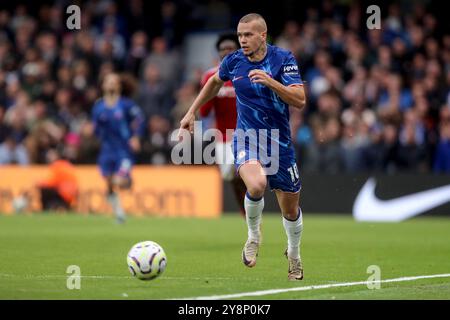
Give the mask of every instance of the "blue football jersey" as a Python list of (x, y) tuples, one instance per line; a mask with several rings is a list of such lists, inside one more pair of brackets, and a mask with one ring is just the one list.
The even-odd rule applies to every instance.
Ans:
[(279, 135), (277, 142), (281, 150), (292, 147), (289, 120), (289, 111), (288, 104), (283, 101), (274, 91), (261, 84), (251, 82), (248, 76), (249, 72), (254, 69), (259, 69), (263, 70), (276, 80), (286, 86), (297, 85), (303, 85), (296, 60), (292, 54), (287, 50), (271, 45), (267, 45), (267, 53), (263, 60), (256, 62), (252, 62), (243, 54), (242, 49), (236, 51), (225, 57), (220, 66), (219, 71), (219, 76), (222, 81), (226, 81), (231, 80), (235, 89), (237, 100), (237, 113), (238, 113), (236, 129), (241, 129), (245, 131), (249, 129), (278, 129)]
[(114, 106), (106, 106), (104, 99), (99, 99), (93, 107), (92, 116), (96, 136), (100, 139), (101, 145), (101, 154), (131, 155), (131, 150), (129, 144), (129, 140), (133, 135), (142, 136), (144, 125), (144, 117), (141, 108), (135, 104), (131, 99), (120, 97)]

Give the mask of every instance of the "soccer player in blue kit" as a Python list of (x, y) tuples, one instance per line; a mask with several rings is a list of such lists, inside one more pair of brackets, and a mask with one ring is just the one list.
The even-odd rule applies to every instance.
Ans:
[[(241, 49), (226, 56), (216, 74), (209, 79), (180, 123), (180, 129), (187, 129), (193, 132), (196, 111), (205, 103), (214, 97), (225, 82), (231, 80), (236, 91), (238, 116), (236, 129), (233, 139), (234, 156), (236, 169), (244, 181), (247, 188), (244, 204), (248, 229), (248, 237), (242, 252), (242, 261), (248, 267), (255, 267), (261, 240), (260, 224), (264, 203), (264, 194), (267, 182), (275, 193), (282, 213), (282, 219), (287, 238), (287, 247), (285, 254), (288, 260), (288, 280), (303, 280), (303, 267), (300, 255), (300, 244), (303, 227), (302, 212), (299, 205), (299, 195), (301, 186), (289, 127), (289, 105), (301, 109), (306, 105), (306, 98), (296, 60), (289, 51), (267, 44), (267, 27), (264, 19), (260, 14), (251, 13), (240, 19), (237, 29)], [(245, 134), (252, 131), (270, 133), (265, 135), (270, 141), (270, 145), (265, 145), (259, 140), (251, 139), (245, 140)], [(269, 173), (268, 169), (272, 167), (274, 160), (277, 161), (276, 172)], [(271, 160), (269, 164), (267, 157), (271, 152)]]
[(125, 213), (122, 207), (119, 197), (117, 193), (117, 189), (130, 189), (132, 184), (131, 171), (134, 160), (134, 154), (140, 150), (140, 138), (142, 134), (144, 122), (144, 117), (141, 108), (131, 100), (121, 95), (121, 80), (119, 75), (115, 73), (109, 73), (104, 78), (102, 83), (103, 97), (96, 102), (92, 111), (92, 119), (94, 126), (96, 135), (99, 139), (101, 143), (101, 149), (98, 158), (98, 163), (101, 173), (105, 180), (107, 185), (107, 200), (111, 206), (118, 222), (122, 224), (125, 220)]

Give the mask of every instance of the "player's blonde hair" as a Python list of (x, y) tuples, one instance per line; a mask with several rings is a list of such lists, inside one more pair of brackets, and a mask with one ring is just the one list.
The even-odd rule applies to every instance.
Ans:
[(267, 32), (267, 25), (264, 18), (259, 14), (257, 13), (249, 13), (241, 18), (239, 21), (239, 23), (248, 23), (254, 21), (258, 21), (262, 32)]

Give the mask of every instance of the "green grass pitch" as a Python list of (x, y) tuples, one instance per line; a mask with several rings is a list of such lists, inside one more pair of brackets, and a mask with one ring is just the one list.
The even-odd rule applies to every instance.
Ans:
[[(265, 213), (263, 219), (263, 242), (256, 267), (249, 270), (241, 263), (241, 251), (246, 238), (246, 224), (238, 214), (225, 215), (219, 219), (157, 218), (129, 218), (125, 225), (117, 225), (111, 217), (50, 214), (0, 216), (0, 299), (175, 299), (230, 294), (305, 286), (363, 281), (368, 279), (367, 267), (374, 264), (380, 267), (382, 279), (450, 273), (450, 219), (425, 216), (397, 224), (383, 223), (357, 223), (349, 216), (304, 214), (304, 230), (302, 242), (302, 254), (305, 270), (305, 280), (298, 282), (287, 281), (287, 262), (283, 255), (286, 240), (280, 215)], [(364, 285), (289, 292), (252, 297), (242, 299), (450, 299), (450, 277), (401, 282), (382, 283), (379, 290), (370, 290)], [(165, 249), (168, 259), (167, 269), (161, 277), (152, 281), (140, 281), (131, 276), (126, 265), (126, 254), (133, 244), (144, 240), (155, 240)], [(68, 290), (66, 284), (68, 275), (66, 271), (69, 265), (78, 265), (81, 270), (81, 290)]]

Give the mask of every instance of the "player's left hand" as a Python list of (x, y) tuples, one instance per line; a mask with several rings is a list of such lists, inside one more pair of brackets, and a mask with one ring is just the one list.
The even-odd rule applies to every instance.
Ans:
[(258, 69), (254, 69), (250, 71), (248, 75), (252, 83), (259, 83), (263, 85), (268, 86), (270, 85), (271, 81), (273, 81), (272, 77), (269, 74), (262, 70)]
[(130, 146), (133, 152), (139, 152), (141, 150), (141, 146), (139, 138), (140, 137), (134, 136), (130, 138), (129, 143)]

